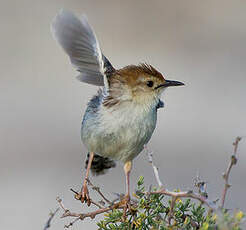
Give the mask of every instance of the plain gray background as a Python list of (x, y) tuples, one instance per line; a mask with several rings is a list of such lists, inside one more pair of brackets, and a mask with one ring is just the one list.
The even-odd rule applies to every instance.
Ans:
[[(72, 68), (66, 55), (53, 39), (50, 30), (50, 23), (59, 10), (63, 8), (73, 11), (78, 15), (85, 13), (95, 30), (103, 51), (116, 68), (141, 62), (147, 62), (153, 65), (168, 78), (185, 82), (185, 87), (168, 89), (163, 97), (165, 108), (159, 111), (157, 127), (148, 146), (154, 153), (154, 159), (160, 170), (161, 177), (165, 185), (170, 189), (178, 188), (184, 190), (193, 188), (193, 180), (198, 171), (208, 183), (208, 190), (211, 199), (217, 199), (221, 194), (223, 183), (221, 175), (227, 166), (232, 150), (232, 142), (237, 135), (246, 135), (246, 45), (246, 1), (230, 0), (193, 0), (113, 1), (53, 0), (40, 1), (26, 0), (1, 1), (0, 9), (1, 40), (0, 47), (0, 117), (0, 186), (1, 190), (0, 203), (0, 221), (1, 229), (42, 229), (50, 210), (54, 210), (57, 205), (55, 199), (57, 195), (61, 196), (68, 207), (78, 211), (87, 210), (74, 200), (69, 188), (79, 189), (86, 150), (80, 140), (80, 123), (87, 102), (96, 91), (96, 87), (80, 83), (75, 79), (76, 71)], [(230, 181), (232, 185), (227, 198), (226, 207), (231, 209), (240, 208), (245, 211), (246, 173), (246, 143), (245, 138), (240, 144), (238, 151), (239, 163), (232, 171)], [(106, 194), (111, 195), (115, 192), (125, 192), (124, 176), (121, 164), (106, 175), (92, 179), (102, 187)], [(134, 167), (131, 178), (133, 182), (141, 175), (145, 176), (146, 184), (155, 184), (152, 169), (147, 161), (146, 153), (142, 153), (134, 162)], [(73, 229), (96, 229), (90, 220), (74, 225)], [(60, 220), (57, 215), (53, 222), (51, 229), (61, 229), (69, 220)]]

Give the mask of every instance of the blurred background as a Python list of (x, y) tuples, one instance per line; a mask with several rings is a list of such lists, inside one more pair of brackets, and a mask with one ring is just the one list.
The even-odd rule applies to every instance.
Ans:
[[(209, 0), (205, 1), (189, 0), (184, 1), (172, 0), (137, 1), (99, 0), (45, 0), (41, 1), (25, 0), (5, 1), (0, 2), (0, 24), (1, 28), (0, 59), (1, 66), (0, 71), (0, 186), (1, 190), (0, 203), (0, 221), (2, 229), (42, 229), (48, 218), (49, 212), (57, 207), (56, 198), (59, 194), (67, 207), (79, 211), (87, 209), (74, 200), (69, 188), (80, 189), (86, 151), (80, 139), (80, 129), (81, 121), (87, 102), (98, 88), (79, 82), (75, 79), (76, 73), (62, 49), (54, 41), (50, 32), (50, 23), (61, 8), (69, 9), (78, 15), (85, 13), (95, 30), (103, 51), (116, 68), (148, 61), (168, 78), (185, 82), (185, 87), (168, 89), (163, 97), (165, 108), (158, 111), (158, 123), (148, 147), (154, 154), (154, 160), (159, 168), (161, 177), (166, 187), (170, 189), (193, 189), (194, 179), (198, 171), (204, 180), (208, 182), (209, 199), (215, 200), (221, 196), (223, 182), (221, 174), (226, 168), (233, 150), (232, 143), (235, 136), (246, 136), (246, 25), (246, 1)], [(246, 139), (242, 139), (238, 151), (238, 164), (232, 170), (230, 181), (232, 185), (225, 204), (227, 208), (246, 210), (246, 181)], [(107, 196), (114, 197), (113, 192), (125, 192), (123, 171), (120, 163), (106, 175), (91, 179), (95, 184), (100, 185)], [(143, 152), (135, 161), (131, 179), (133, 192), (135, 182), (140, 175), (144, 176), (147, 184), (156, 184), (151, 167), (147, 161), (147, 154)], [(96, 229), (95, 225), (91, 224), (91, 219), (77, 224), (72, 229)], [(50, 229), (61, 229), (69, 220), (60, 220), (57, 215)]]

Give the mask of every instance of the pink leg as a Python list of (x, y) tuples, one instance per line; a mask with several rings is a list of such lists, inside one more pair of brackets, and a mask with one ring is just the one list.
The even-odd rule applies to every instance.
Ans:
[(94, 156), (94, 153), (92, 152), (90, 152), (89, 160), (87, 168), (86, 173), (83, 184), (81, 191), (81, 195), (80, 199), (82, 203), (85, 202), (89, 205), (88, 206), (90, 205), (90, 201), (89, 192), (87, 186), (87, 180), (89, 176), (89, 173), (91, 166)]
[(126, 198), (129, 202), (130, 198), (130, 174), (132, 166), (132, 161), (127, 161), (124, 165), (124, 170), (126, 178)]

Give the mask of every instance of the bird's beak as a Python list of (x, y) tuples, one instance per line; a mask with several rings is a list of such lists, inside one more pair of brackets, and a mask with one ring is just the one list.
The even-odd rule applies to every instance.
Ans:
[(161, 87), (165, 87), (176, 86), (180, 86), (184, 85), (184, 83), (177, 81), (167, 80), (166, 79), (164, 84), (161, 84), (154, 88), (157, 89)]

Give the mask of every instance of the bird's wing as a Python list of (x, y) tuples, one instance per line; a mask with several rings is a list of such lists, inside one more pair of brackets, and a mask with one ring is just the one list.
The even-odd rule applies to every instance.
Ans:
[(93, 30), (89, 24), (85, 15), (82, 15), (81, 19), (79, 19), (72, 13), (68, 11), (61, 10), (58, 14), (53, 21), (51, 25), (51, 30), (55, 38), (65, 51), (70, 58), (71, 62), (80, 73), (78, 77), (77, 77), (80, 81), (95, 85), (101, 86), (105, 86), (105, 89), (108, 90), (108, 84), (107, 73), (110, 71), (114, 70), (114, 69), (106, 57), (102, 53), (100, 49), (99, 44)]

